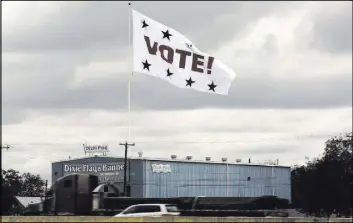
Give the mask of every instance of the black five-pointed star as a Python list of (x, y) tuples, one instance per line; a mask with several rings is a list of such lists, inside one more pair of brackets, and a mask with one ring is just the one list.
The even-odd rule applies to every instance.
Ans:
[(169, 30), (165, 31), (166, 32), (162, 31), (163, 35), (163, 39), (166, 38), (169, 40), (170, 40), (170, 36), (171, 36), (173, 35), (169, 33)]
[(147, 58), (145, 62), (142, 62), (143, 66), (143, 69), (147, 69), (149, 72), (149, 67), (152, 65), (148, 63)]
[(212, 83), (207, 86), (209, 86), (209, 90), (211, 90), (215, 92), (215, 88), (217, 85), (216, 86), (212, 80)]
[(192, 84), (196, 82), (192, 80), (191, 77), (188, 79), (186, 79), (187, 84), (186, 85), (186, 86), (190, 86), (190, 88)]
[(142, 28), (144, 28), (148, 26), (149, 26), (144, 19), (142, 22)]
[(169, 67), (167, 70), (167, 77), (169, 77), (174, 74), (170, 72)]

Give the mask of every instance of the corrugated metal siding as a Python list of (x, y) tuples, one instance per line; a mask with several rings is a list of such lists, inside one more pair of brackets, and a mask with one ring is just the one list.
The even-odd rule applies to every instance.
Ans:
[[(144, 181), (147, 188), (145, 193), (145, 197), (166, 197), (189, 196), (226, 196), (224, 188), (225, 186), (225, 179), (226, 165), (220, 164), (213, 164), (213, 165), (198, 163), (199, 164), (192, 163), (170, 162), (161, 162), (147, 161), (147, 164), (145, 168), (147, 168), (146, 176)], [(154, 163), (159, 164), (167, 164), (171, 166), (171, 173), (152, 173), (151, 165)]]
[(233, 165), (229, 165), (229, 170), (228, 174), (229, 178), (229, 196), (252, 197), (262, 196), (267, 195), (272, 195), (291, 200), (290, 199), (291, 197), (290, 184), (290, 168), (280, 167), (272, 166), (274, 167), (266, 166), (249, 166)]
[[(227, 171), (227, 164), (179, 162), (154, 161), (145, 161), (143, 168), (145, 174), (143, 175), (145, 188), (144, 193), (144, 197), (165, 197), (188, 196), (228, 196), (251, 197), (269, 195), (273, 195), (290, 200), (290, 168), (265, 166), (255, 166), (228, 164), (228, 174)], [(152, 173), (152, 169), (151, 165), (154, 164), (166, 164), (171, 166), (171, 173)]]
[(131, 172), (129, 173), (130, 177), (130, 181), (129, 182), (131, 186), (131, 196), (134, 197), (143, 197), (144, 186), (143, 181), (144, 170), (143, 166), (144, 164), (143, 160), (130, 160), (129, 163), (130, 161)]
[(62, 177), (63, 175), (63, 170), (62, 165), (63, 167), (62, 163), (52, 163), (52, 184), (50, 185), (54, 185), (54, 184), (58, 178)]
[[(238, 164), (228, 164), (228, 172), (226, 163), (201, 163), (155, 160), (137, 159), (133, 159), (128, 162), (131, 167), (131, 172), (127, 171), (130, 178), (131, 190), (131, 196), (136, 197), (166, 197), (189, 196), (227, 196), (252, 197), (256, 196), (273, 195), (277, 196), (281, 198), (291, 199), (290, 176), (290, 167), (255, 166)], [(123, 162), (123, 158), (100, 157), (93, 157), (52, 163), (52, 185), (59, 178), (63, 176), (63, 165), (70, 163), (100, 163)], [(166, 164), (171, 166), (171, 173), (152, 173), (152, 164)], [(57, 172), (56, 176), (53, 174)]]

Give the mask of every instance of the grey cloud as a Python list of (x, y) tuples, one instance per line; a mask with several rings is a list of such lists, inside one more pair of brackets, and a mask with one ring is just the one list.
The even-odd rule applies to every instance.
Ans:
[[(231, 87), (229, 96), (224, 96), (208, 94), (185, 89), (179, 89), (159, 79), (143, 75), (137, 75), (132, 79), (131, 104), (133, 110), (149, 109), (156, 110), (192, 109), (197, 108), (212, 107), (235, 108), (325, 108), (345, 106), (352, 106), (352, 75), (332, 77), (328, 79), (313, 79), (309, 81), (280, 81), (272, 79), (270, 75), (264, 73), (261, 77), (251, 78), (237, 77)], [(104, 49), (94, 48), (87, 51), (74, 51), (70, 53), (55, 53), (29, 57), (20, 63), (3, 63), (2, 74), (2, 97), (3, 108), (30, 109), (85, 109), (95, 108), (104, 109), (126, 110), (127, 104), (127, 82), (118, 78), (110, 80), (103, 79), (75, 88), (69, 87), (73, 80), (73, 74), (76, 68), (98, 58), (102, 61), (106, 58), (117, 55), (117, 62), (123, 54), (117, 54), (118, 47), (106, 52), (104, 57)], [(276, 40), (270, 36), (264, 47), (276, 48)], [(2, 116), (4, 121), (17, 121), (9, 116), (13, 114), (7, 113)], [(112, 72), (116, 77), (127, 74)]]
[(24, 120), (26, 116), (26, 112), (20, 107), (15, 107), (5, 106), (7, 107), (2, 107), (1, 116), (1, 124), (4, 125), (15, 123), (19, 123), (23, 121)]
[(237, 78), (231, 87), (229, 96), (224, 96), (195, 92), (191, 90), (183, 89), (181, 90), (161, 81), (153, 84), (154, 78), (140, 78), (141, 82), (135, 84), (132, 95), (133, 105), (151, 109), (190, 109), (204, 107), (244, 108), (324, 108), (344, 106), (352, 106), (352, 92), (351, 79), (348, 75), (343, 78), (338, 76), (336, 79), (304, 81), (278, 81), (271, 79), (260, 79)]
[(134, 129), (134, 134), (139, 135), (148, 136), (156, 136), (161, 137), (177, 135), (181, 133), (183, 132), (179, 129), (181, 128), (174, 128), (170, 126), (169, 125), (168, 129), (163, 129), (161, 132), (161, 129), (152, 129), (154, 128), (150, 126), (148, 129), (144, 128), (138, 129)]
[[(2, 101), (5, 108), (12, 107), (22, 109), (26, 108), (25, 104), (33, 102), (32, 108), (50, 108), (51, 105), (55, 109), (59, 105), (63, 105), (62, 109), (75, 107), (75, 105), (70, 106), (70, 101), (76, 104), (75, 97), (79, 100), (90, 101), (90, 98), (84, 98), (85, 95), (94, 94), (98, 91), (102, 91), (102, 89), (98, 89), (93, 86), (84, 89), (72, 90), (69, 86), (73, 81), (73, 75), (77, 67), (87, 65), (89, 62), (99, 57), (102, 62), (106, 58), (110, 59), (115, 57), (117, 60), (122, 59), (124, 53), (118, 53), (118, 48), (111, 48), (105, 52), (105, 47), (97, 49), (95, 48), (85, 51), (80, 51), (60, 52), (41, 54), (29, 54), (21, 63), (15, 62), (2, 62)], [(26, 102), (27, 98), (31, 101)], [(3, 116), (6, 120), (7, 115)], [(83, 103), (79, 101), (77, 104)], [(67, 102), (69, 106), (65, 106)], [(77, 94), (76, 96), (72, 94)]]
[[(155, 142), (157, 143), (150, 144), (136, 143), (136, 147), (131, 147), (131, 154), (137, 155), (137, 151), (143, 151), (145, 157), (151, 157), (151, 154), (159, 154), (158, 157), (164, 157), (169, 158), (171, 154), (177, 155), (179, 159), (184, 159), (188, 155), (192, 155), (194, 160), (204, 160), (205, 156), (210, 156), (213, 161), (221, 160), (221, 157), (227, 157), (229, 162), (233, 162), (239, 158), (243, 158), (243, 162), (247, 162), (249, 157), (253, 161), (264, 161), (270, 159), (283, 158), (304, 158), (304, 156), (298, 154), (298, 145), (294, 143), (279, 144), (274, 143), (266, 146), (262, 146), (258, 144), (244, 146), (236, 143), (230, 144), (204, 144), (200, 143), (192, 144), (166, 144)], [(281, 159), (279, 161), (281, 164)]]
[(293, 150), (293, 148), (294, 146), (290, 148), (287, 147), (290, 145), (286, 144), (286, 147), (288, 148), (283, 148), (283, 145), (277, 146), (272, 145), (270, 146), (262, 146), (256, 145), (256, 148), (249, 148), (243, 149), (239, 148), (238, 147), (237, 152), (248, 154), (255, 154), (258, 156), (265, 155), (269, 157), (270, 159), (271, 155), (277, 155), (283, 153), (289, 154), (294, 153), (294, 154), (297, 153), (297, 150)]
[[(198, 129), (197, 131), (207, 132), (214, 133), (260, 133), (267, 133), (276, 132), (280, 131), (280, 128), (277, 126), (260, 126), (252, 125), (249, 123), (248, 125), (234, 126), (230, 127), (222, 126), (216, 126), (218, 127), (212, 126), (208, 127), (206, 126), (201, 130)], [(192, 130), (196, 131), (196, 128)]]
[(105, 42), (112, 44), (127, 45), (128, 41), (127, 36), (127, 18), (125, 23), (121, 20), (127, 17), (128, 13), (127, 10), (123, 10), (118, 6), (119, 2), (77, 2), (79, 3), (65, 4), (60, 9), (60, 14), (53, 16), (47, 20), (45, 24), (40, 26), (34, 27), (26, 32), (26, 38), (16, 33), (9, 33), (4, 29), (3, 46), (3, 51), (49, 51), (53, 50), (60, 51), (78, 49), (84, 49), (94, 45), (101, 44)]
[(327, 51), (333, 53), (348, 52), (346, 53), (352, 52), (352, 2), (346, 2), (347, 6), (341, 11), (337, 14), (323, 13), (322, 16), (316, 18), (314, 29), (314, 38), (311, 44), (314, 48), (321, 50)]
[[(46, 23), (41, 26), (34, 27), (29, 30), (25, 29), (25, 33), (15, 33), (7, 30), (3, 30), (3, 51), (49, 51), (53, 50), (60, 51), (79, 49), (85, 49), (93, 46), (112, 45), (123, 47), (128, 46), (128, 9), (127, 2), (77, 2), (79, 3), (65, 4), (60, 9), (60, 14), (47, 19)], [(282, 6), (282, 3), (259, 2), (254, 3), (248, 2), (147, 2), (137, 2), (133, 4), (135, 9), (140, 11), (144, 14), (171, 27), (183, 33), (188, 33), (194, 39), (198, 40), (199, 48), (211, 49), (218, 46), (222, 42), (234, 38), (234, 34), (240, 31), (260, 17), (267, 14), (277, 7)], [(230, 17), (221, 21), (216, 20), (220, 14), (228, 14)]]
[[(172, 110), (183, 109), (190, 109), (210, 107), (237, 108), (327, 108), (345, 106), (352, 106), (352, 94), (351, 77), (347, 75), (343, 77), (339, 76), (334, 78), (324, 80), (316, 79), (309, 81), (279, 81), (268, 78), (262, 79), (237, 78), (232, 85), (229, 96), (222, 96), (198, 92), (191, 90), (177, 88), (161, 80), (151, 77), (140, 75), (138, 80), (132, 81), (131, 100), (132, 109)], [(127, 83), (118, 80), (107, 82), (102, 80), (101, 82), (97, 81), (93, 84), (76, 89), (68, 89), (65, 84), (54, 87), (48, 86), (38, 89), (30, 94), (17, 93), (17, 89), (5, 89), (3, 102), (3, 106), (21, 106), (25, 108), (41, 109), (50, 108), (67, 109), (88, 108), (119, 109), (126, 109), (127, 103)]]
[[(3, 50), (12, 51), (35, 51), (41, 53), (30, 57), (20, 63), (3, 63), (2, 72), (3, 77), (2, 98), (3, 108), (14, 109), (19, 112), (5, 112), (2, 117), (4, 122), (14, 122), (21, 119), (22, 109), (57, 109), (61, 111), (65, 109), (88, 109), (92, 108), (122, 110), (127, 110), (127, 83), (117, 79), (109, 80), (102, 79), (75, 89), (69, 87), (75, 70), (78, 66), (87, 64), (92, 61), (116, 58), (117, 59), (124, 57), (127, 44), (127, 4), (119, 2), (80, 2), (74, 7), (63, 8), (61, 16), (49, 19), (46, 26), (27, 31), (28, 39), (18, 34), (3, 36)], [(161, 80), (141, 75), (134, 79), (132, 85), (132, 110), (148, 109), (159, 110), (191, 109), (209, 107), (238, 108), (327, 108), (345, 106), (352, 106), (352, 74), (328, 79), (314, 79), (310, 81), (280, 81), (272, 79), (265, 71), (261, 78), (254, 79), (241, 77), (236, 78), (232, 86), (228, 97), (197, 92), (190, 90), (179, 89)], [(274, 10), (294, 7), (297, 3), (265, 2), (163, 2), (155, 3), (143, 2), (134, 4), (136, 9), (156, 20), (164, 23), (176, 29), (190, 34), (196, 39), (195, 43), (202, 48), (211, 49), (221, 42), (228, 40), (241, 32), (254, 21)], [(267, 53), (277, 53), (277, 39), (269, 34), (262, 48)], [(316, 32), (325, 31), (322, 27), (327, 18), (317, 19)], [(319, 42), (328, 46), (333, 40), (322, 34)], [(335, 19), (343, 21), (352, 10), (348, 8), (344, 15)], [(230, 14), (229, 19), (217, 20), (220, 14)], [(342, 27), (335, 31), (342, 36), (346, 31)], [(329, 25), (333, 28), (336, 23), (332, 21)], [(113, 75), (125, 75), (116, 71)], [(48, 30), (47, 36), (42, 34)], [(332, 32), (329, 28), (326, 32)]]
[[(256, 144), (252, 146), (243, 147), (242, 145), (238, 145), (234, 144), (226, 148), (222, 148), (222, 157), (229, 157), (229, 160), (233, 160), (233, 161), (237, 158), (247, 158), (242, 160), (244, 162), (248, 162), (249, 157), (252, 163), (260, 161), (279, 159), (279, 164), (281, 164), (283, 158), (288, 160), (289, 158), (294, 160), (299, 159), (303, 159), (304, 157), (300, 151), (303, 151), (308, 148), (301, 148), (298, 151), (298, 143), (293, 143), (289, 142), (285, 143), (279, 143), (274, 141), (274, 143), (266, 145), (262, 145)], [(217, 157), (217, 152), (213, 155)]]
[(188, 133), (186, 132), (211, 133), (228, 133), (226, 134), (233, 133), (235, 134), (240, 133), (277, 133), (282, 131), (283, 129), (276, 125), (270, 126), (263, 126), (255, 125), (250, 123), (246, 125), (227, 126), (221, 125), (223, 126), (215, 126), (211, 124), (217, 123), (216, 121), (211, 123), (206, 123), (201, 129), (197, 126), (184, 124), (182, 129), (178, 128), (179, 127), (168, 126), (168, 128), (162, 128), (154, 129), (152, 126), (147, 129), (144, 128), (140, 129), (134, 129), (135, 134), (139, 135), (148, 136), (173, 136)]
[(263, 44), (262, 49), (268, 54), (276, 54), (278, 50), (277, 40), (275, 36), (271, 34), (269, 35), (267, 35), (265, 39), (265, 43)]

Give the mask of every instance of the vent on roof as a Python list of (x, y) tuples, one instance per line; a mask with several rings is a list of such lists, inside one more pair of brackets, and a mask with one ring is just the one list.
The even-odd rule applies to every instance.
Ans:
[(240, 159), (236, 159), (236, 163), (239, 163), (243, 160)]
[(177, 156), (175, 155), (171, 155), (171, 159), (173, 159), (173, 160), (177, 158)]
[(187, 160), (191, 160), (192, 158), (192, 156), (187, 156), (186, 158)]
[(207, 161), (210, 161), (211, 159), (211, 157), (205, 157), (206, 162)]
[(225, 162), (227, 161), (227, 158), (223, 157), (225, 158), (222, 158), (222, 161)]
[(141, 151), (139, 151), (138, 154), (140, 158), (143, 156), (143, 152)]

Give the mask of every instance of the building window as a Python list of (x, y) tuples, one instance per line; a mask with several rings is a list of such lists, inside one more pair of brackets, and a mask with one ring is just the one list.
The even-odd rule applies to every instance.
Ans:
[(64, 183), (64, 187), (72, 187), (72, 180), (65, 180)]
[(140, 206), (136, 207), (135, 213), (145, 213), (160, 212), (161, 210), (160, 211), (160, 206), (154, 205), (149, 206), (145, 205), (146, 206)]

